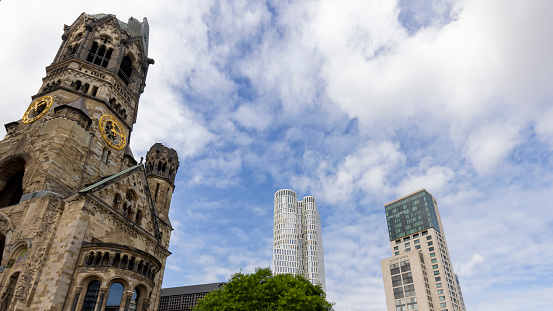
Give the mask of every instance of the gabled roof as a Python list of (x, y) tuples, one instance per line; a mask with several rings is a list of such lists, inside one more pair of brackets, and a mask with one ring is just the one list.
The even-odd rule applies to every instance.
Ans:
[(86, 187), (85, 189), (79, 190), (79, 193), (86, 193), (91, 191), (102, 186), (106, 185), (122, 176), (126, 176), (127, 174), (139, 169), (144, 166), (142, 165), (144, 164), (140, 163), (136, 165), (110, 176), (95, 183)]
[[(146, 176), (145, 168), (143, 163), (139, 163), (120, 172), (107, 177), (82, 189), (78, 191), (79, 194), (96, 196), (92, 193), (99, 190), (113, 183), (115, 183), (129, 175), (137, 173), (143, 178), (145, 190), (144, 194), (147, 206), (149, 206), (153, 224), (154, 228), (154, 234), (158, 240), (161, 238), (158, 223), (163, 220), (159, 218), (155, 203), (151, 194)], [(95, 200), (99, 200), (103, 202), (102, 198), (96, 197)], [(170, 223), (166, 224), (172, 227)]]
[(90, 119), (91, 119), (87, 108), (85, 102), (84, 97), (82, 97), (82, 96), (77, 99), (66, 104), (55, 107), (57, 108), (55, 109), (60, 108), (65, 106), (73, 108), (80, 111)]

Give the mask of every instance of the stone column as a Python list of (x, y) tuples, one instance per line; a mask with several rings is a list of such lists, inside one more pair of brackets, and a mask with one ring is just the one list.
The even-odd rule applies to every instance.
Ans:
[(128, 311), (129, 309), (131, 300), (134, 293), (133, 291), (126, 291), (125, 294), (125, 304), (124, 311)]
[(108, 65), (108, 70), (110, 70), (116, 74), (118, 74), (118, 72), (122, 59), (125, 55), (126, 50), (127, 36), (123, 35), (121, 39), (118, 47), (112, 52), (112, 56)]
[(86, 60), (87, 56), (86, 53), (83, 58), (83, 53), (82, 51), (84, 48), (91, 40), (92, 26), (90, 21), (85, 27), (86, 30), (82, 40), (76, 53), (76, 57), (80, 59)]
[(77, 306), (78, 301), (83, 288), (82, 286), (77, 286), (75, 290), (75, 296), (71, 309), (71, 311), (75, 311)]
[(148, 298), (144, 298), (142, 302), (142, 311), (146, 311), (149, 307), (150, 303), (150, 300)]
[(99, 293), (100, 291), (100, 294), (97, 306), (96, 307), (96, 311), (98, 311), (102, 310), (104, 300), (105, 296), (106, 291), (107, 293), (108, 288), (106, 287), (101, 287)]

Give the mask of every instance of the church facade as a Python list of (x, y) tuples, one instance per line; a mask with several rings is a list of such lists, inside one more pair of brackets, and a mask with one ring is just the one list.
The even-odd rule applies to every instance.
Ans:
[(148, 152), (145, 160), (135, 161), (129, 145), (130, 137), (137, 115), (139, 98), (144, 89), (148, 67), (155, 62), (148, 56), (149, 28), (147, 20), (139, 21), (131, 17), (127, 22), (120, 21), (114, 15), (104, 14), (91, 15), (83, 13), (69, 26), (65, 24), (60, 47), (52, 63), (47, 67), (42, 86), (29, 103), (22, 104), (22, 119), (5, 125), (7, 133), (0, 146), (0, 310), (157, 310), (172, 227), (168, 216), (175, 178), (179, 164), (177, 152), (156, 142)]

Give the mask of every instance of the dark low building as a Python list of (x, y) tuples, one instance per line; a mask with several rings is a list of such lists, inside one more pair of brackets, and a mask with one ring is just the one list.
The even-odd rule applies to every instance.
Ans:
[(165, 288), (161, 290), (159, 307), (158, 311), (188, 311), (192, 310), (199, 300), (204, 297), (210, 292), (218, 289), (226, 283), (220, 282), (218, 283), (214, 283), (195, 285), (170, 288)]

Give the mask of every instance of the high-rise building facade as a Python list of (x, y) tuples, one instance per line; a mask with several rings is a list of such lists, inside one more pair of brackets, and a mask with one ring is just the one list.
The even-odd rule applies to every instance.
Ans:
[(388, 311), (424, 310), (435, 311), (465, 311), (465, 307), (462, 294), (457, 275), (454, 273), (436, 200), (433, 196), (424, 189), (418, 191), (389, 203), (385, 207), (390, 243), (393, 255), (392, 257), (381, 260), (381, 264)]
[(325, 276), (321, 221), (315, 198), (311, 196), (304, 197), (301, 201), (297, 201), (297, 196), (294, 191), (287, 189), (276, 191), (274, 198), (274, 225), (273, 258), (274, 274), (284, 274), (289, 273), (302, 275), (308, 279), (312, 284), (320, 284), (325, 291)]
[[(140, 96), (144, 89), (148, 69), (154, 60), (148, 57), (149, 28), (147, 20), (139, 21), (131, 17), (126, 23), (109, 14), (89, 14), (83, 13), (70, 25), (64, 25), (61, 45), (52, 63), (48, 65), (40, 88), (29, 103), (11, 103), (22, 108), (22, 119), (5, 124), (7, 134), (0, 142), (0, 310), (142, 310), (157, 310), (172, 228), (168, 214), (179, 162), (176, 151), (159, 143), (153, 145), (146, 155), (146, 163), (137, 163), (128, 144), (136, 120)], [(17, 75), (17, 72), (2, 72), (7, 75)], [(40, 53), (42, 49), (38, 48), (32, 53)]]

